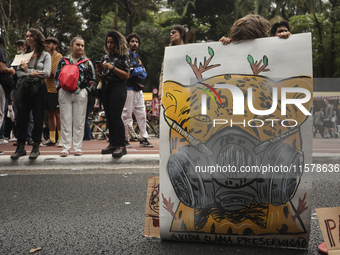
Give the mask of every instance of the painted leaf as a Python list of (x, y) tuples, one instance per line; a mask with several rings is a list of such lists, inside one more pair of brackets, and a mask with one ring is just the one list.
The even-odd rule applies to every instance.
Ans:
[(214, 52), (211, 47), (208, 47), (208, 50), (209, 54), (211, 57), (214, 56)]
[(190, 64), (191, 64), (191, 59), (187, 54), (186, 59), (187, 63)]
[(264, 65), (266, 65), (267, 67), (268, 63), (268, 59), (267, 56), (264, 55), (263, 57), (263, 61)]
[(247, 60), (248, 58), (248, 62), (251, 64), (254, 64), (254, 61), (252, 56), (250, 55), (248, 55)]

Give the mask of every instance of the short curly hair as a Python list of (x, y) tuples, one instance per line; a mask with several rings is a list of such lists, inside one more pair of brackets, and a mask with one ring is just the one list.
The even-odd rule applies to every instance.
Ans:
[(272, 25), (271, 30), (271, 36), (274, 36), (276, 33), (277, 28), (282, 26), (286, 27), (289, 32), (290, 29), (288, 21), (284, 20), (281, 21), (277, 22)]
[(107, 43), (107, 39), (110, 37), (113, 38), (114, 43), (115, 47), (115, 53), (119, 56), (129, 55), (128, 54), (128, 50), (127, 43), (125, 38), (119, 31), (113, 30), (111, 31), (109, 31), (106, 37), (105, 44), (104, 48), (105, 48), (106, 53), (108, 53)]
[(251, 14), (245, 16), (234, 23), (230, 31), (230, 36), (229, 36), (232, 41), (238, 41), (243, 40), (261, 38), (270, 36), (269, 35), (270, 25), (269, 21), (259, 15), (255, 15)]
[[(33, 35), (34, 41), (35, 39), (36, 45), (35, 50), (40, 56), (43, 51), (44, 51), (45, 47), (45, 39), (43, 35), (38, 29), (34, 28), (29, 28), (28, 31), (29, 32)], [(33, 51), (31, 50), (26, 41), (25, 45), (26, 47), (26, 53)]]
[(139, 48), (141, 44), (141, 40), (140, 36), (135, 33), (130, 33), (126, 38), (127, 44), (129, 44), (129, 42), (130, 42), (132, 38), (136, 38), (138, 40)]

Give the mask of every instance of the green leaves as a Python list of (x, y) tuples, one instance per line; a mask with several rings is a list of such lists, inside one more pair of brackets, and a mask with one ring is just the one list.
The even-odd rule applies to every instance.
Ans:
[(187, 63), (190, 64), (191, 64), (191, 59), (187, 54), (186, 59)]
[(268, 64), (268, 59), (266, 55), (264, 55), (263, 58), (263, 62), (266, 67)]
[(214, 52), (212, 48), (210, 47), (208, 47), (208, 52), (211, 57), (213, 57), (214, 56)]
[(250, 55), (248, 55), (247, 59), (248, 61), (251, 65), (254, 64), (254, 60), (252, 56)]

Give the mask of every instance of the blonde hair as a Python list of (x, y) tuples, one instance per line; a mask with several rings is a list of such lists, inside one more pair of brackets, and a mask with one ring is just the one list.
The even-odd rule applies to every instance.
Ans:
[(269, 36), (270, 26), (270, 25), (269, 21), (259, 15), (256, 15), (250, 14), (236, 21), (233, 25), (230, 32), (230, 36), (229, 36), (232, 41), (237, 41), (251, 39), (267, 37)]

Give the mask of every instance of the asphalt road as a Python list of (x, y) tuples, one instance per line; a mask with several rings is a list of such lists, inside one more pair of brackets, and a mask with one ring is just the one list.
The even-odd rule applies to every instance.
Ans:
[[(83, 171), (75, 169), (71, 170), (23, 171), (0, 172), (0, 255), (19, 254), (28, 254), (31, 249), (39, 247), (43, 249), (33, 254), (69, 254), (73, 255), (116, 254), (246, 254), (280, 254), (320, 254), (317, 250), (317, 245), (323, 241), (314, 209), (312, 213), (311, 228), (311, 237), (308, 251), (292, 250), (257, 247), (231, 246), (197, 243), (166, 242), (156, 238), (143, 237), (145, 203), (148, 176), (159, 175), (153, 171), (137, 170), (126, 172), (122, 170), (87, 170)], [(327, 174), (315, 174), (313, 176), (313, 208), (340, 206), (339, 190), (340, 182), (339, 173)]]

